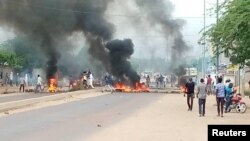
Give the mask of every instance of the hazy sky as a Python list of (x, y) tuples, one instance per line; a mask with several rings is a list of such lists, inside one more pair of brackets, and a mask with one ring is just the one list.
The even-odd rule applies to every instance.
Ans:
[[(121, 5), (119, 0), (116, 0), (112, 7), (111, 5), (107, 13), (114, 13), (120, 16), (107, 15), (107, 16), (110, 21), (116, 25), (117, 32), (115, 37), (120, 38), (132, 38), (135, 45), (135, 52), (134, 56), (142, 56), (144, 57), (149, 56), (152, 52), (159, 56), (169, 56), (167, 47), (168, 43), (166, 43), (165, 37), (156, 30), (159, 30), (149, 26), (144, 25), (148, 23), (141, 23), (135, 20), (135, 23), (131, 23), (129, 20), (133, 18), (137, 19), (143, 18), (143, 13), (138, 12), (138, 8), (133, 4), (133, 0), (128, 0)], [(200, 57), (202, 54), (202, 46), (198, 45), (197, 43), (201, 35), (200, 31), (204, 28), (204, 0), (171, 0), (175, 7), (172, 14), (174, 18), (182, 19), (186, 21), (183, 27), (183, 31), (182, 31), (184, 38), (188, 45), (193, 48), (189, 51), (189, 56), (197, 56), (200, 52)], [(209, 11), (207, 11), (206, 16), (206, 25), (210, 25), (210, 24), (215, 22), (215, 18), (209, 16)], [(206, 9), (209, 9), (215, 5), (216, 0), (206, 0)], [(134, 15), (134, 17), (128, 15)]]
[[(116, 25), (116, 29), (115, 38), (132, 38), (135, 45), (135, 56), (142, 56), (141, 52), (147, 50), (144, 56), (148, 56), (153, 51), (163, 56), (168, 55), (166, 50), (163, 46), (167, 43), (163, 39), (162, 35), (158, 34), (157, 29), (144, 29), (143, 26), (132, 24), (128, 20), (129, 16), (129, 12), (138, 12), (136, 8), (134, 7), (132, 3), (128, 2), (126, 5), (120, 4), (121, 0), (116, 0), (116, 4), (110, 6), (113, 9), (108, 9), (106, 13), (117, 14), (121, 16), (117, 16), (107, 15), (107, 18)], [(201, 46), (198, 45), (197, 42), (201, 35), (200, 32), (203, 27), (204, 21), (203, 17), (204, 9), (204, 5), (203, 0), (171, 0), (175, 7), (174, 11), (173, 16), (174, 17), (186, 20), (183, 30), (183, 34), (186, 41), (188, 45), (192, 46), (194, 48), (190, 51), (190, 55), (196, 55), (199, 51), (201, 55)], [(0, 43), (6, 40), (10, 39), (14, 37), (14, 33), (7, 29), (0, 27)], [(216, 0), (206, 0), (207, 9), (211, 8), (215, 4)], [(216, 18), (207, 17), (206, 24), (208, 25), (214, 22)], [(140, 32), (138, 32), (138, 28), (141, 28)], [(131, 28), (132, 25), (135, 28)], [(121, 6), (117, 6), (117, 4)]]

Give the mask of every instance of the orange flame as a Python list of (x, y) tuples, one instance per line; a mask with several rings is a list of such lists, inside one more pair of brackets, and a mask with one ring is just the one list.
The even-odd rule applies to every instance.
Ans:
[(136, 82), (133, 88), (130, 88), (132, 87), (125, 85), (127, 84), (121, 83), (116, 83), (115, 85), (115, 89), (116, 91), (125, 92), (149, 92), (149, 90), (145, 83), (141, 83), (137, 82), (137, 84)]
[(51, 78), (50, 80), (49, 78), (49, 86), (48, 91), (50, 92), (54, 92), (52, 93), (56, 92), (57, 87), (57, 83), (55, 78)]

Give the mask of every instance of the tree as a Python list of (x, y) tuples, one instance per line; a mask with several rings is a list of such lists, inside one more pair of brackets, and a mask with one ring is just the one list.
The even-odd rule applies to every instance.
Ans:
[(0, 50), (0, 62), (1, 66), (8, 66), (16, 70), (18, 70), (22, 68), (24, 62), (24, 58), (18, 56), (14, 53), (9, 51), (4, 50)]
[(232, 1), (227, 1), (227, 2), (220, 6), (223, 10), (221, 16), (218, 20), (217, 24), (213, 24), (209, 29), (209, 30), (203, 35), (208, 37), (207, 38), (212, 44), (214, 48), (214, 54), (221, 53), (225, 53), (226, 56), (230, 58), (231, 62), (234, 64), (239, 64), (243, 65), (248, 64), (250, 57), (250, 5), (250, 1), (248, 0), (230, 0)]
[(18, 71), (25, 70), (31, 71), (33, 68), (37, 68), (41, 67), (44, 63), (44, 58), (43, 60), (41, 54), (39, 51), (36, 47), (32, 47), (36, 45), (25, 36), (18, 36), (14, 38), (7, 41), (6, 41), (0, 45), (0, 48), (4, 50), (3, 54), (5, 54), (5, 56), (9, 56), (10, 60), (8, 62), (11, 66), (12, 67)]

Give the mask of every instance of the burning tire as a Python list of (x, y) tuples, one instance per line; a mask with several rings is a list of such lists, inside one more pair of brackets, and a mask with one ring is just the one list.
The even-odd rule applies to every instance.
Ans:
[(237, 104), (235, 108), (236, 110), (236, 112), (241, 113), (245, 113), (247, 108), (246, 104), (244, 103), (239, 103), (241, 104)]

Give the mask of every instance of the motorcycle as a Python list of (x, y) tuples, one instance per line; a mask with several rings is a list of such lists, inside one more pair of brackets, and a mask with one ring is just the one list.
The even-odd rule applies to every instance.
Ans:
[(237, 110), (236, 111), (236, 112), (241, 113), (245, 113), (247, 109), (246, 103), (243, 101), (242, 100), (242, 95), (239, 93), (235, 94), (235, 92), (231, 98), (231, 100), (229, 108), (227, 112), (229, 112), (233, 109)]

